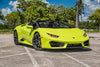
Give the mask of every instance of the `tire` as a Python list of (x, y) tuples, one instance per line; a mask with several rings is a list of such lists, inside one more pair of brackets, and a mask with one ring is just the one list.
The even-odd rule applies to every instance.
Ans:
[(17, 31), (14, 31), (14, 41), (15, 45), (19, 45), (20, 43), (18, 41), (18, 36)]
[(41, 38), (39, 34), (40, 33), (35, 33), (35, 34), (32, 41), (34, 49), (38, 50), (42, 50), (41, 43)]

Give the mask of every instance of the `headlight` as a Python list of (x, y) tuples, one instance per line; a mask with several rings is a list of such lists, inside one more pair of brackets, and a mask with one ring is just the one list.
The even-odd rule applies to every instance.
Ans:
[(49, 36), (53, 37), (58, 38), (59, 36), (47, 33)]
[(87, 34), (85, 32), (83, 36), (86, 37), (87, 37)]

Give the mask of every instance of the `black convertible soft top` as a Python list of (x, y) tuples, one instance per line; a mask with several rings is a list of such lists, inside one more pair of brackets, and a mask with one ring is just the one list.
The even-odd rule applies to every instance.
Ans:
[(35, 21), (30, 23), (27, 25), (31, 25), (35, 28), (74, 28), (74, 27), (70, 25), (66, 22), (60, 21)]

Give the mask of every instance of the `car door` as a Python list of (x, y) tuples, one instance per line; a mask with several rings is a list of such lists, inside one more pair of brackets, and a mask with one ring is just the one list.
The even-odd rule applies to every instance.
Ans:
[(33, 25), (31, 21), (30, 24), (29, 22), (26, 26), (25, 25), (23, 29), (24, 35), (24, 39), (28, 41), (29, 42), (31, 42), (32, 38), (31, 35), (34, 30), (33, 29)]

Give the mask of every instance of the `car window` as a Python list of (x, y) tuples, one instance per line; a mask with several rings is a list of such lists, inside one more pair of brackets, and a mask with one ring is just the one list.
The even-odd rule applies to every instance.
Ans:
[(66, 24), (63, 22), (58, 22), (52, 21), (50, 22), (46, 21), (48, 22), (44, 21), (46, 22), (42, 21), (37, 23), (39, 24), (39, 27), (44, 28), (74, 28), (70, 25)]
[(49, 24), (50, 23), (44, 22), (39, 22), (39, 26), (42, 27), (43, 27), (47, 28)]
[(27, 24), (32, 26), (33, 24), (34, 23), (30, 22)]

